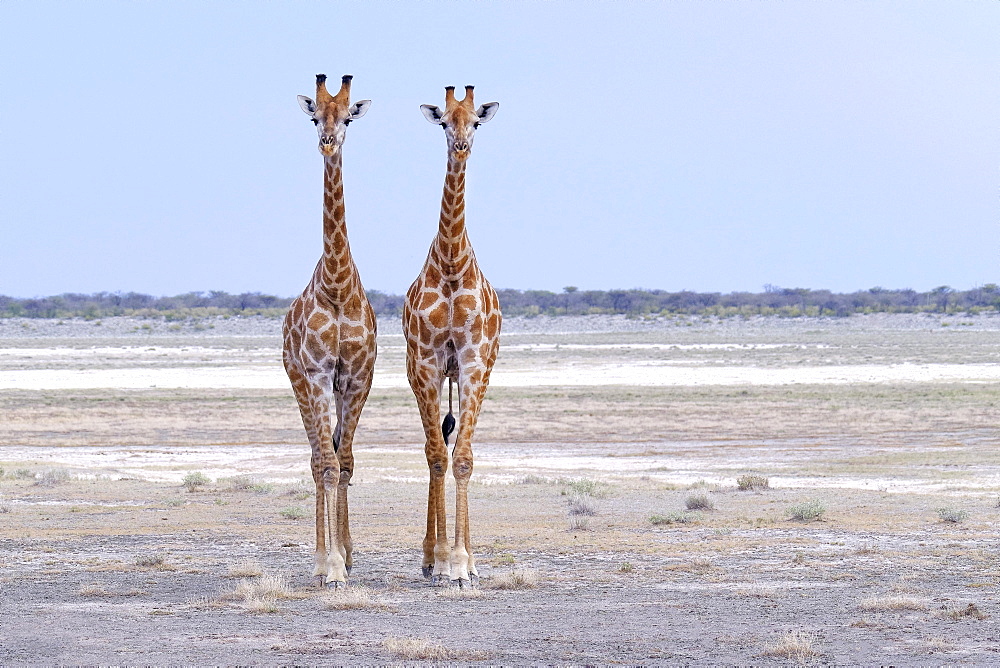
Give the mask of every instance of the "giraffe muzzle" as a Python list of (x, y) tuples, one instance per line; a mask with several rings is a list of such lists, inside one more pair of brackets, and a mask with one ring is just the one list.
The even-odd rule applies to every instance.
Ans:
[(331, 156), (335, 154), (337, 150), (337, 145), (333, 136), (324, 136), (320, 138), (319, 149), (322, 154), (326, 156)]

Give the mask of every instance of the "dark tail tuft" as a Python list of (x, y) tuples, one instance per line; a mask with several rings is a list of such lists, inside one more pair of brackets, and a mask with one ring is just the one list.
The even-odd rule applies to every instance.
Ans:
[(449, 410), (449, 412), (444, 419), (442, 425), (442, 432), (446, 445), (448, 445), (448, 440), (450, 435), (454, 430), (456, 422), (453, 415)]

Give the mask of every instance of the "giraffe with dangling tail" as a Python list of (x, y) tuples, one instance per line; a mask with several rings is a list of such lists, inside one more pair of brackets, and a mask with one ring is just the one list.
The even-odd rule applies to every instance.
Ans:
[[(501, 313), (496, 293), (479, 268), (465, 227), (465, 175), (476, 129), (495, 115), (499, 105), (495, 102), (474, 106), (473, 86), (466, 86), (464, 99), (456, 100), (453, 87), (446, 87), (446, 109), (424, 104), (420, 108), (429, 122), (442, 126), (446, 136), (448, 159), (438, 231), (421, 272), (407, 292), (403, 312), (403, 330), (407, 347), (406, 364), (408, 379), (419, 408), (426, 439), (425, 454), (429, 470), (429, 483), (426, 532), (423, 544), (422, 572), (436, 584), (452, 582), (460, 587), (473, 586), (478, 579), (469, 531), (468, 488), (473, 468), (472, 438), (499, 346)], [(448, 466), (447, 437), (456, 426), (451, 397), (453, 384), (457, 385), (459, 410), (452, 465), (456, 486), (455, 544), (448, 545), (444, 486)], [(446, 377), (449, 384), (449, 412), (442, 423), (440, 412), (440, 392)]]
[(300, 106), (315, 124), (319, 137), (319, 151), (324, 156), (323, 253), (304, 292), (292, 302), (283, 325), (283, 362), (295, 395), (311, 449), (311, 469), (316, 491), (314, 577), (317, 586), (343, 587), (352, 565), (352, 544), (349, 527), (347, 494), (355, 463), (352, 450), (355, 429), (371, 387), (376, 354), (376, 318), (367, 298), (350, 251), (345, 220), (342, 172), (342, 148), (348, 123), (363, 117), (370, 105), (370, 99), (350, 104), (351, 75), (344, 75), (339, 93), (331, 95), (326, 87), (326, 74), (316, 75), (316, 100), (298, 95)]

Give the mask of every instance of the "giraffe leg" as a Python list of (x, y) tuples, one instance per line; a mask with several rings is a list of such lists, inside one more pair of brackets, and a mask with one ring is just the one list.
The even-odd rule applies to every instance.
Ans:
[(354, 472), (353, 439), (360, 415), (368, 394), (368, 385), (358, 392), (349, 391), (338, 399), (339, 419), (337, 428), (338, 446), (337, 456), (339, 464), (337, 528), (341, 552), (345, 562), (346, 571), (350, 574), (353, 564), (353, 544), (350, 533), (348, 499), (348, 489)]
[(316, 549), (314, 555), (314, 580), (319, 587), (326, 585), (336, 587), (346, 584), (346, 567), (338, 530), (338, 480), (340, 467), (334, 445), (332, 420), (333, 396), (328, 378), (310, 379), (306, 384), (308, 388), (301, 393), (300, 408), (312, 448), (311, 466), (316, 492)]
[(420, 378), (411, 377), (411, 385), (418, 400), (418, 405), (425, 433), (425, 455), (429, 471), (428, 501), (426, 531), (423, 543), (422, 573), (435, 584), (446, 583), (450, 577), (450, 548), (448, 544), (445, 502), (445, 478), (448, 467), (448, 455), (441, 429), (439, 398), (440, 378), (427, 382)]
[(461, 587), (473, 586), (479, 579), (471, 547), (468, 506), (468, 488), (473, 469), (472, 439), (478, 418), (480, 406), (486, 390), (484, 378), (488, 378), (488, 373), (481, 370), (475, 370), (470, 373), (463, 373), (462, 377), (466, 382), (460, 383), (460, 415), (456, 443), (452, 456), (453, 473), (456, 481), (455, 541), (451, 557), (451, 583)]

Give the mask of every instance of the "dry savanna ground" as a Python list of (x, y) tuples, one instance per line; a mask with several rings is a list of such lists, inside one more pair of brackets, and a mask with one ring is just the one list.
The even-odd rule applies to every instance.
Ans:
[(799, 321), (744, 321), (576, 319), (511, 321), (477, 434), (471, 506), (473, 544), (483, 579), (475, 591), (432, 587), (420, 577), (420, 546), (426, 499), (426, 474), (416, 405), (399, 381), (403, 341), (383, 325), (378, 383), (365, 411), (356, 442), (357, 471), (351, 493), (355, 567), (346, 593), (311, 589), (312, 489), (307, 477), (308, 452), (290, 391), (267, 377), (279, 360), (275, 323), (257, 323), (249, 334), (231, 323), (49, 324), (9, 323), (0, 336), (0, 664), (63, 663), (167, 664), (413, 663), (878, 664), (912, 665), (999, 662), (1000, 384), (1000, 319), (901, 316)]

